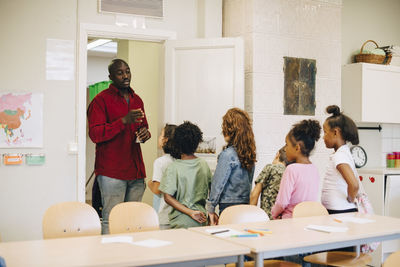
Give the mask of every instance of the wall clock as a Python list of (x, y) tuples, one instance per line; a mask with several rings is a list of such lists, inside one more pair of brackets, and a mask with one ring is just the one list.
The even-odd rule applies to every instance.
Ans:
[(352, 146), (350, 149), (350, 151), (354, 160), (356, 168), (360, 168), (366, 165), (367, 161), (367, 155), (365, 151), (361, 146), (357, 145), (356, 146)]

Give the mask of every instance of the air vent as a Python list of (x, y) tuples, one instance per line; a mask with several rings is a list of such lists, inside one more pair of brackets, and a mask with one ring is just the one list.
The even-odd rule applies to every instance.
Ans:
[(99, 0), (99, 12), (116, 13), (136, 15), (141, 16), (163, 18), (163, 0)]

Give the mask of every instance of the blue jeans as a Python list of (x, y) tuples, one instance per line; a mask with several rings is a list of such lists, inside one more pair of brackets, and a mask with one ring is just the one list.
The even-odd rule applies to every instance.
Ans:
[(109, 234), (109, 215), (112, 208), (116, 205), (123, 202), (134, 201), (141, 201), (145, 190), (145, 184), (144, 179), (128, 180), (124, 180), (116, 179), (105, 176), (100, 175), (97, 177), (101, 193), (102, 203), (103, 207), (102, 212), (102, 234)]

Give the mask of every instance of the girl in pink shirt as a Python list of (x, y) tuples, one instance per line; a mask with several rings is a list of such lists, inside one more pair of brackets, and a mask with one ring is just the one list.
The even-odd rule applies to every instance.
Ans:
[(272, 208), (272, 215), (273, 219), (286, 218), (291, 218), (292, 216), (293, 208), (299, 203), (305, 201), (318, 201), (318, 194), (320, 178), (316, 166), (312, 164), (309, 158), (311, 151), (314, 149), (316, 141), (318, 141), (320, 137), (321, 127), (318, 121), (314, 120), (304, 120), (294, 125), (287, 135), (285, 140), (286, 144), (285, 148), (286, 152), (287, 160), (295, 163), (288, 166), (283, 174), (278, 195), (275, 204)]

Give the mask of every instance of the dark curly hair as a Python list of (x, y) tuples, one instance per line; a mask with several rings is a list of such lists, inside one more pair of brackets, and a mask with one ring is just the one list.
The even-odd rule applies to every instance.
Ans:
[(340, 129), (342, 137), (343, 137), (344, 141), (348, 142), (348, 141), (355, 145), (359, 144), (359, 140), (358, 131), (357, 127), (354, 121), (349, 117), (345, 115), (341, 112), (339, 107), (336, 105), (331, 105), (326, 108), (327, 113), (332, 115), (326, 119), (326, 120), (328, 124), (331, 129), (338, 128)]
[(301, 122), (294, 124), (292, 129), (288, 133), (289, 140), (294, 144), (299, 142), (302, 154), (308, 157), (315, 146), (315, 143), (319, 140), (321, 131), (321, 127), (318, 121), (310, 119), (308, 120), (302, 120)]
[(185, 154), (189, 155), (194, 154), (199, 144), (199, 143), (203, 141), (203, 134), (198, 126), (188, 121), (186, 121), (180, 125), (176, 127), (173, 139), (173, 144), (174, 148), (170, 155), (179, 160), (181, 158), (181, 154)]
[(173, 124), (166, 124), (163, 129), (164, 131), (164, 138), (168, 139), (162, 147), (163, 151), (167, 154), (171, 154), (173, 152), (174, 148), (173, 139), (175, 130), (177, 126)]
[(236, 108), (230, 108), (223, 117), (222, 129), (223, 135), (229, 137), (229, 142), (228, 146), (230, 145), (234, 147), (238, 155), (241, 167), (250, 171), (251, 171), (255, 164), (256, 160), (256, 148), (255, 141), (250, 119), (248, 113), (242, 109)]

